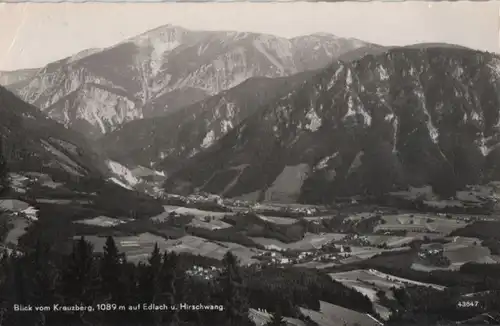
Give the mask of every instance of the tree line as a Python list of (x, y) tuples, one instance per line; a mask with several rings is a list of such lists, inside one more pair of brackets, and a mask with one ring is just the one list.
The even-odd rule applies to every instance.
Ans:
[[(186, 275), (187, 266), (180, 255), (170, 252), (161, 253), (156, 245), (145, 263), (133, 264), (119, 251), (112, 237), (107, 238), (103, 253), (95, 254), (92, 244), (83, 237), (74, 242), (72, 252), (67, 255), (61, 255), (51, 250), (50, 246), (39, 241), (34, 249), (21, 253), (5, 251), (0, 259), (0, 325), (166, 325), (171, 326), (206, 325), (237, 326), (253, 325), (248, 315), (249, 304), (246, 298), (241, 269), (235, 256), (229, 252), (224, 258), (220, 272), (210, 281)], [(203, 310), (187, 310), (178, 305), (182, 303), (193, 305), (201, 305), (212, 308)], [(147, 310), (143, 304), (167, 307), (162, 310)], [(82, 307), (77, 311), (62, 311), (62, 307)], [(26, 308), (31, 307), (30, 311), (15, 311), (15, 306)], [(35, 307), (51, 307), (45, 311), (37, 311)], [(219, 306), (224, 307), (222, 311), (213, 308)], [(93, 311), (89, 311), (84, 307), (93, 307)]]
[[(211, 326), (237, 326), (254, 325), (249, 316), (249, 307), (265, 309), (273, 314), (268, 325), (285, 325), (284, 316), (298, 318), (310, 325), (316, 324), (303, 316), (298, 307), (319, 310), (321, 300), (366, 313), (373, 313), (373, 306), (367, 297), (330, 279), (328, 275), (306, 269), (250, 266), (241, 266), (236, 256), (229, 251), (218, 264), (202, 257), (166, 252), (162, 253), (156, 245), (145, 262), (132, 263), (119, 251), (113, 238), (108, 236), (102, 253), (96, 253), (91, 243), (83, 237), (73, 242), (72, 251), (66, 255), (54, 250), (45, 242), (38, 240), (32, 249), (23, 249), (23, 252), (4, 252), (0, 258), (0, 325), (123, 325)], [(94, 311), (54, 311), (54, 305), (73, 307), (93, 307)], [(14, 305), (26, 307), (47, 306), (51, 308), (46, 311), (14, 311)], [(208, 267), (209, 276), (186, 272), (196, 265)], [(194, 310), (181, 308), (180, 303), (191, 305), (201, 305), (207, 309)], [(144, 304), (167, 307), (166, 310), (144, 310)]]

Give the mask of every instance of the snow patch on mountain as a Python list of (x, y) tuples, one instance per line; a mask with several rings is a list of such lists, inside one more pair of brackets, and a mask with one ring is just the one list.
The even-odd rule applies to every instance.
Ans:
[(197, 154), (200, 153), (198, 152), (200, 151), (195, 148), (193, 148), (189, 153), (187, 156), (188, 158), (192, 157)]
[(343, 71), (344, 67), (343, 65), (340, 65), (335, 72), (329, 83), (328, 82), (327, 90), (330, 90), (335, 84), (338, 80), (340, 73)]
[[(118, 177), (121, 183), (125, 183), (128, 187), (132, 187), (138, 184), (139, 180), (135, 177), (131, 170), (119, 163), (111, 160), (107, 160), (106, 163), (112, 174), (114, 174), (117, 178), (112, 177), (117, 180)], [(115, 182), (117, 181), (112, 180)]]
[(316, 166), (315, 165), (315, 169), (320, 170), (325, 169), (330, 161), (338, 156), (339, 152), (335, 152), (335, 153), (329, 156), (327, 156), (320, 160)]
[(109, 180), (118, 185), (124, 188), (129, 190), (133, 190), (134, 189), (130, 186), (121, 181), (114, 177), (110, 177), (112, 178), (109, 178)]
[(399, 131), (399, 121), (397, 117), (395, 117), (392, 119), (393, 127), (393, 147), (392, 151), (393, 153), (397, 152), (398, 135)]
[(348, 170), (347, 175), (349, 175), (356, 171), (362, 164), (362, 158), (364, 154), (363, 150), (362, 152), (361, 150), (356, 156), (352, 162), (352, 163)]
[(322, 121), (321, 119), (316, 112), (313, 107), (311, 107), (306, 115), (306, 118), (309, 119), (309, 123), (306, 125), (306, 129), (307, 129), (313, 132), (317, 131), (321, 126), (322, 125)]
[(202, 142), (201, 147), (205, 149), (211, 146), (215, 140), (215, 134), (213, 130), (210, 130), (205, 136)]
[(231, 121), (229, 120), (222, 120), (220, 124), (221, 126), (221, 131), (224, 135), (225, 134), (233, 128), (233, 125)]
[(166, 151), (167, 152), (161, 151), (158, 155), (158, 157), (163, 160), (164, 159), (174, 152), (176, 150), (172, 148), (171, 148)]
[(481, 152), (484, 157), (489, 156), (487, 155), (491, 152), (492, 148), (489, 148), (487, 145), (487, 139), (483, 136), (485, 135), (481, 135), (480, 139), (477, 141), (479, 142), (478, 146)]
[(372, 122), (372, 118), (368, 112), (366, 110), (360, 100), (359, 106), (361, 115), (363, 116), (364, 121), (365, 125), (370, 126)]
[(377, 69), (379, 73), (380, 79), (381, 81), (385, 81), (389, 80), (389, 75), (388, 71), (383, 65), (379, 65)]
[(426, 100), (423, 89), (422, 89), (421, 85), (417, 85), (420, 87), (416, 87), (415, 92), (419, 100), (419, 103), (421, 107), (422, 111), (426, 117), (426, 121), (425, 121), (431, 140), (436, 144), (438, 143), (439, 133), (438, 129), (434, 126), (432, 119), (432, 117), (429, 112), (426, 105)]

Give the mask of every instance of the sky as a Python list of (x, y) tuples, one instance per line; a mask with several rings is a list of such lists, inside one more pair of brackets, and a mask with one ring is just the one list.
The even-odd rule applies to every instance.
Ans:
[(172, 24), (195, 30), (228, 30), (264, 33), (287, 37), (323, 32), (345, 37), (352, 37), (384, 45), (404, 45), (425, 42), (442, 42), (458, 44), (476, 49), (500, 53), (499, 38), (499, 12), (500, 2), (413, 2), (368, 2), (312, 3), (305, 2), (283, 3), (253, 3), (245, 2), (221, 3), (0, 3), (0, 70), (13, 70), (27, 68), (37, 68), (89, 48), (105, 48), (151, 29), (167, 24)]

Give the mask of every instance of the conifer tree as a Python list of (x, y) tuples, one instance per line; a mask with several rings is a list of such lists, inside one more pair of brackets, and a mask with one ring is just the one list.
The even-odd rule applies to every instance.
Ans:
[[(161, 290), (159, 285), (162, 267), (162, 257), (157, 243), (154, 248), (148, 259), (148, 264), (139, 266), (140, 271), (139, 282), (140, 295), (142, 299), (142, 302), (152, 304), (158, 304), (160, 298)], [(147, 324), (154, 325), (160, 325), (162, 313), (155, 311), (141, 311), (139, 314), (140, 318)]]
[[(40, 240), (37, 240), (34, 250), (26, 254), (24, 261), (28, 280), (31, 291), (30, 303), (40, 306), (45, 305), (51, 305), (57, 303), (57, 284), (59, 275), (57, 267), (54, 264), (50, 246)], [(54, 318), (58, 318), (54, 313), (46, 312), (38, 312), (36, 317), (37, 323), (43, 325), (55, 322)]]
[[(126, 289), (124, 288), (123, 269), (123, 263), (124, 259), (123, 255), (119, 252), (113, 237), (109, 236), (106, 240), (103, 250), (103, 255), (99, 262), (99, 273), (100, 275), (102, 302), (106, 303), (122, 305), (127, 304)], [(110, 311), (105, 314), (105, 319), (112, 325), (118, 324), (122, 321), (123, 313), (118, 311)]]
[[(163, 256), (161, 273), (159, 286), (161, 287), (161, 302), (164, 303), (170, 307), (174, 307), (178, 303), (179, 299), (176, 291), (176, 282), (178, 278), (178, 256), (174, 252), (170, 253), (165, 252)], [(179, 324), (179, 319), (178, 310), (171, 310), (166, 313), (164, 317), (163, 324), (170, 326), (175, 326)]]
[(8, 191), (10, 185), (10, 181), (8, 175), (8, 171), (6, 159), (5, 159), (3, 151), (3, 142), (0, 135), (0, 196), (4, 194), (4, 193)]
[(224, 307), (225, 316), (223, 321), (224, 325), (233, 326), (238, 326), (251, 325), (253, 324), (249, 318), (249, 306), (246, 297), (243, 279), (241, 273), (237, 258), (228, 250), (223, 259), (223, 268), (218, 280), (218, 286), (220, 287), (222, 303)]
[(121, 279), (121, 268), (122, 256), (119, 252), (114, 240), (110, 235), (106, 240), (103, 255), (101, 259), (99, 268), (102, 286), (101, 287), (102, 294), (105, 296), (104, 300), (110, 302), (116, 303), (121, 297), (120, 281)]
[(92, 244), (86, 241), (83, 235), (79, 240), (74, 243), (72, 252), (67, 260), (62, 273), (62, 292), (64, 297), (64, 301), (70, 304), (75, 304), (94, 305), (99, 284), (98, 267), (95, 260)]
[(33, 324), (33, 312), (19, 313), (13, 312), (12, 309), (15, 304), (25, 306), (29, 304), (30, 290), (26, 275), (22, 265), (21, 258), (17, 253), (13, 252), (8, 259), (6, 266), (6, 277), (4, 285), (2, 289), (2, 298), (7, 299), (3, 308), (7, 308), (3, 316), (4, 320), (4, 325), (24, 325)]

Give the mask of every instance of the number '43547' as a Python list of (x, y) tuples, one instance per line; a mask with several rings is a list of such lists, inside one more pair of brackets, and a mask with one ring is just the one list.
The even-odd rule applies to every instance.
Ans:
[(457, 307), (462, 308), (478, 307), (479, 305), (479, 301), (469, 300), (465, 300), (467, 301), (460, 301), (457, 303)]

